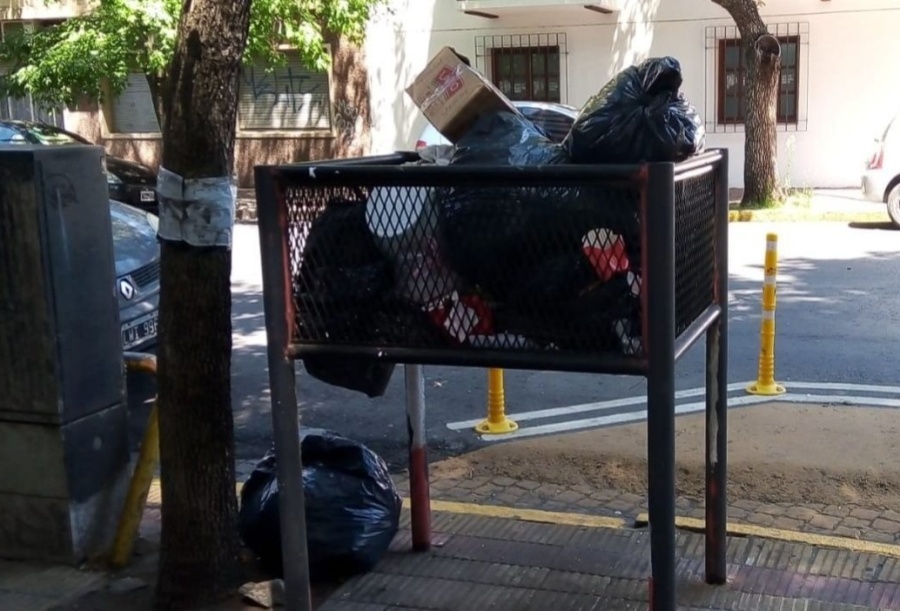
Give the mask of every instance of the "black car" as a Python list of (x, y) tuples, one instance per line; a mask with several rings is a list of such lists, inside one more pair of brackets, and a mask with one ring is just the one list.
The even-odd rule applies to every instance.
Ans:
[[(143, 165), (113, 156), (107, 154), (106, 159), (109, 193), (111, 199), (126, 203), (154, 214), (158, 214), (158, 204), (156, 194), (156, 176), (153, 170)], [(57, 127), (42, 123), (13, 120), (0, 120), (0, 144), (66, 145), (71, 144), (93, 144), (80, 136)]]

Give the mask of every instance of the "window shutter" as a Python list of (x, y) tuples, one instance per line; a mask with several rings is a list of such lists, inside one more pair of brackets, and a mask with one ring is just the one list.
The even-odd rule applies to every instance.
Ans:
[(260, 63), (244, 67), (241, 74), (239, 104), (239, 125), (241, 130), (302, 130), (329, 129), (331, 125), (331, 116), (328, 73), (311, 71), (302, 64), (297, 53), (286, 53), (287, 63), (268, 72)]
[(147, 79), (144, 74), (138, 73), (129, 75), (127, 85), (124, 91), (112, 101), (113, 124), (110, 129), (117, 133), (159, 133), (160, 129), (153, 104), (151, 93)]

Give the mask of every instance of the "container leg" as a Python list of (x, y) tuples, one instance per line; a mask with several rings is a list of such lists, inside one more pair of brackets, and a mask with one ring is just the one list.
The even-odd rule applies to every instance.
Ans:
[(648, 431), (649, 461), (648, 477), (649, 489), (649, 515), (651, 547), (652, 576), (650, 586), (651, 611), (676, 611), (676, 584), (675, 561), (676, 538), (675, 525), (675, 459), (674, 436), (674, 391), (664, 390), (667, 385), (663, 380), (651, 381), (648, 396)]
[(675, 345), (676, 325), (675, 302), (675, 222), (674, 169), (671, 164), (650, 164), (643, 215), (647, 250), (644, 279), (647, 351), (648, 355), (648, 386), (647, 415), (649, 511), (652, 576), (650, 586), (650, 611), (676, 611), (676, 578), (675, 565), (676, 543), (675, 516)]
[(705, 538), (706, 582), (710, 584), (724, 584), (726, 580), (727, 522), (727, 369), (727, 349), (721, 322), (717, 320), (707, 332), (706, 349), (706, 503)]
[(715, 298), (720, 308), (720, 316), (707, 332), (706, 369), (706, 558), (706, 582), (712, 584), (722, 584), (726, 582), (727, 564), (727, 457), (728, 429), (727, 425), (729, 292), (728, 250), (729, 234), (728, 211), (728, 151), (725, 150), (717, 172), (716, 231), (716, 265)]
[(296, 402), (293, 361), (283, 361), (274, 364), (270, 361), (270, 376), (273, 399), (272, 413), (275, 451), (277, 458), (276, 467), (279, 490), (279, 507), (286, 611), (312, 611), (304, 490), (303, 485), (298, 414)]
[(407, 409), (407, 423), (409, 438), (409, 461), (412, 543), (414, 551), (428, 551), (431, 546), (431, 522), (430, 493), (425, 426), (424, 375), (422, 365), (405, 365)]

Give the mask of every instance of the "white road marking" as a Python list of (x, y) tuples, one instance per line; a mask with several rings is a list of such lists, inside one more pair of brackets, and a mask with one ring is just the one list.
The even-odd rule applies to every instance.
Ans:
[[(604, 411), (620, 407), (646, 404), (646, 396), (639, 396), (578, 405), (516, 413), (506, 415), (516, 422), (556, 417), (596, 411)], [(705, 388), (696, 388), (687, 390), (676, 391), (675, 400), (705, 395)], [(448, 423), (448, 428), (452, 430), (463, 430), (471, 428), (484, 420), (480, 419)], [(745, 388), (749, 382), (729, 384), (728, 390), (732, 391)]]
[[(646, 409), (614, 414), (607, 414), (613, 409), (634, 406), (646, 406), (646, 395), (635, 396), (599, 402), (509, 414), (510, 418), (518, 422), (556, 418), (580, 414), (596, 412), (600, 414), (590, 418), (570, 420), (531, 427), (523, 427), (509, 435), (481, 437), (486, 441), (497, 441), (572, 431), (646, 421)], [(894, 408), (900, 408), (900, 386), (894, 386), (828, 382), (783, 381), (788, 390), (816, 390), (828, 392), (854, 392), (887, 395), (897, 395), (898, 399), (858, 395), (852, 396), (829, 394), (814, 395), (789, 392), (780, 396), (766, 396), (746, 395), (729, 399), (729, 406), (752, 405), (775, 401), (794, 403), (814, 403), (848, 405), (863, 405)], [(676, 405), (676, 414), (679, 415), (701, 411), (705, 408), (705, 401)], [(703, 387), (676, 391), (675, 400), (704, 396), (705, 392)], [(448, 423), (447, 428), (456, 431), (471, 430), (481, 419)], [(751, 382), (741, 382), (728, 385), (729, 394), (743, 389)]]
[[(646, 404), (646, 396), (638, 396), (577, 405), (507, 414), (508, 417), (518, 422), (540, 419), (551, 418), (597, 411), (600, 412), (622, 407), (641, 405)], [(790, 390), (795, 389), (852, 392), (862, 392), (884, 394), (895, 394), (900, 395), (900, 387), (844, 383), (786, 381), (782, 382)], [(482, 421), (484, 418), (448, 423), (447, 427), (451, 430), (457, 431), (470, 429)], [(700, 387), (691, 389), (683, 390), (675, 392), (675, 400), (705, 395), (705, 388)], [(732, 392), (744, 389), (751, 381), (728, 384), (728, 391)]]
[[(648, 418), (646, 409), (637, 411), (585, 419), (568, 421), (520, 429), (511, 434), (499, 436), (483, 436), (482, 440), (492, 442), (558, 433), (572, 432), (587, 429), (642, 422)], [(729, 407), (746, 406), (775, 402), (855, 405), (859, 405), (900, 408), (900, 400), (872, 397), (832, 395), (810, 395), (787, 393), (779, 396), (758, 396), (754, 395), (732, 398), (728, 402)], [(705, 401), (675, 405), (675, 416), (700, 412), (705, 409)]]
[(896, 394), (900, 395), (900, 386), (885, 386), (845, 383), (830, 383), (824, 382), (820, 383), (814, 382), (799, 382), (785, 381), (781, 383), (790, 390), (794, 388), (804, 389), (855, 392), (866, 392), (884, 394)]

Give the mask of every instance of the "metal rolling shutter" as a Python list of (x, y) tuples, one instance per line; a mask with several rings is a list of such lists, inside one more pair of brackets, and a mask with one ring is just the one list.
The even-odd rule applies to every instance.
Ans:
[(159, 133), (160, 129), (153, 102), (148, 82), (144, 74), (138, 73), (129, 75), (127, 88), (112, 101), (113, 120), (111, 130), (116, 133)]
[(297, 130), (330, 129), (331, 117), (328, 72), (313, 72), (303, 65), (296, 53), (288, 53), (286, 65), (278, 67), (267, 73), (262, 65), (244, 66), (241, 76), (239, 100), (239, 125), (241, 130)]

